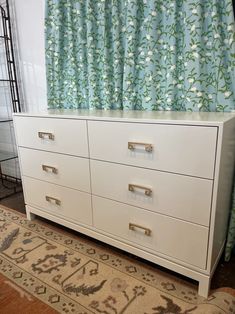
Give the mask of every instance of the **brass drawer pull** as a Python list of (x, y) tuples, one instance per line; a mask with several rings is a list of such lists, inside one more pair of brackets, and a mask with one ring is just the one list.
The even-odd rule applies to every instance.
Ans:
[(153, 150), (153, 145), (151, 144), (146, 143), (134, 142), (128, 142), (128, 149), (130, 150), (134, 150), (135, 148), (135, 146), (144, 146), (146, 152), (152, 152)]
[(128, 185), (128, 190), (132, 192), (134, 192), (136, 188), (139, 189), (145, 190), (145, 192), (144, 192), (146, 196), (150, 196), (152, 194), (152, 190), (149, 188), (144, 187), (139, 185), (131, 184)]
[(46, 165), (42, 165), (43, 172), (44, 171), (48, 172), (46, 171), (50, 170), (53, 172), (51, 173), (57, 174), (58, 172), (58, 171), (55, 167)]
[(38, 134), (39, 138), (43, 139), (47, 138), (51, 140), (54, 140), (54, 134), (47, 132), (38, 132)]
[(47, 202), (54, 202), (55, 204), (60, 206), (61, 205), (61, 201), (53, 197), (47, 196), (45, 197)]
[(133, 231), (135, 231), (135, 228), (138, 228), (144, 230), (145, 235), (150, 236), (151, 234), (151, 230), (148, 228), (141, 226), (137, 224), (131, 223), (129, 223), (129, 229)]

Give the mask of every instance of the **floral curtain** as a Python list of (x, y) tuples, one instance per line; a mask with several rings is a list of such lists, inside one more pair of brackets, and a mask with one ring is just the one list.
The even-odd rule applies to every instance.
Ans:
[[(48, 90), (48, 108), (83, 108), (147, 110), (215, 111), (229, 111), (235, 109), (235, 38), (232, 0), (98, 0), (46, 0), (46, 55)], [(234, 225), (232, 233), (235, 234)]]
[[(228, 232), (227, 241), (225, 251), (225, 260), (228, 261), (230, 260), (232, 253), (233, 250), (235, 250), (235, 185), (234, 183), (233, 193), (232, 206), (230, 218)], [(235, 178), (234, 181), (235, 183)], [(234, 252), (235, 254), (235, 251)]]

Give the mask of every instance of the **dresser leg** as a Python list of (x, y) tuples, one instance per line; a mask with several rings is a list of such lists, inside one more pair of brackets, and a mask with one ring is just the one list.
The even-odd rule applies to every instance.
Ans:
[(206, 277), (202, 278), (199, 282), (198, 294), (203, 297), (208, 298), (209, 293), (210, 289), (210, 279), (209, 277)]
[(26, 209), (26, 216), (29, 221), (30, 221), (35, 219), (35, 214), (31, 213), (30, 211)]

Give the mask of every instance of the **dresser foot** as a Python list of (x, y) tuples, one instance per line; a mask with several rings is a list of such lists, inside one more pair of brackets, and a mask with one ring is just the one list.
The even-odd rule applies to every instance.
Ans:
[(26, 214), (27, 220), (31, 221), (35, 219), (35, 214), (32, 213), (26, 209)]
[(202, 278), (199, 282), (198, 294), (203, 297), (208, 298), (209, 293), (210, 289), (210, 278), (208, 277), (204, 277), (206, 278)]

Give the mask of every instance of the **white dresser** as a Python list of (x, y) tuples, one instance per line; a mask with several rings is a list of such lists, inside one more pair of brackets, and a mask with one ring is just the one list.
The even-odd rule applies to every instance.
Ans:
[(59, 111), (54, 110), (42, 113), (23, 113), (14, 115), (14, 122), (19, 153), (25, 200), (28, 220), (33, 218), (34, 214), (44, 217), (127, 251), (184, 275), (199, 281), (199, 294), (206, 297), (209, 290), (210, 280), (221, 255), (225, 243), (233, 176), (235, 148), (235, 115), (222, 113), (144, 112), (132, 111), (128, 112), (112, 111)]

